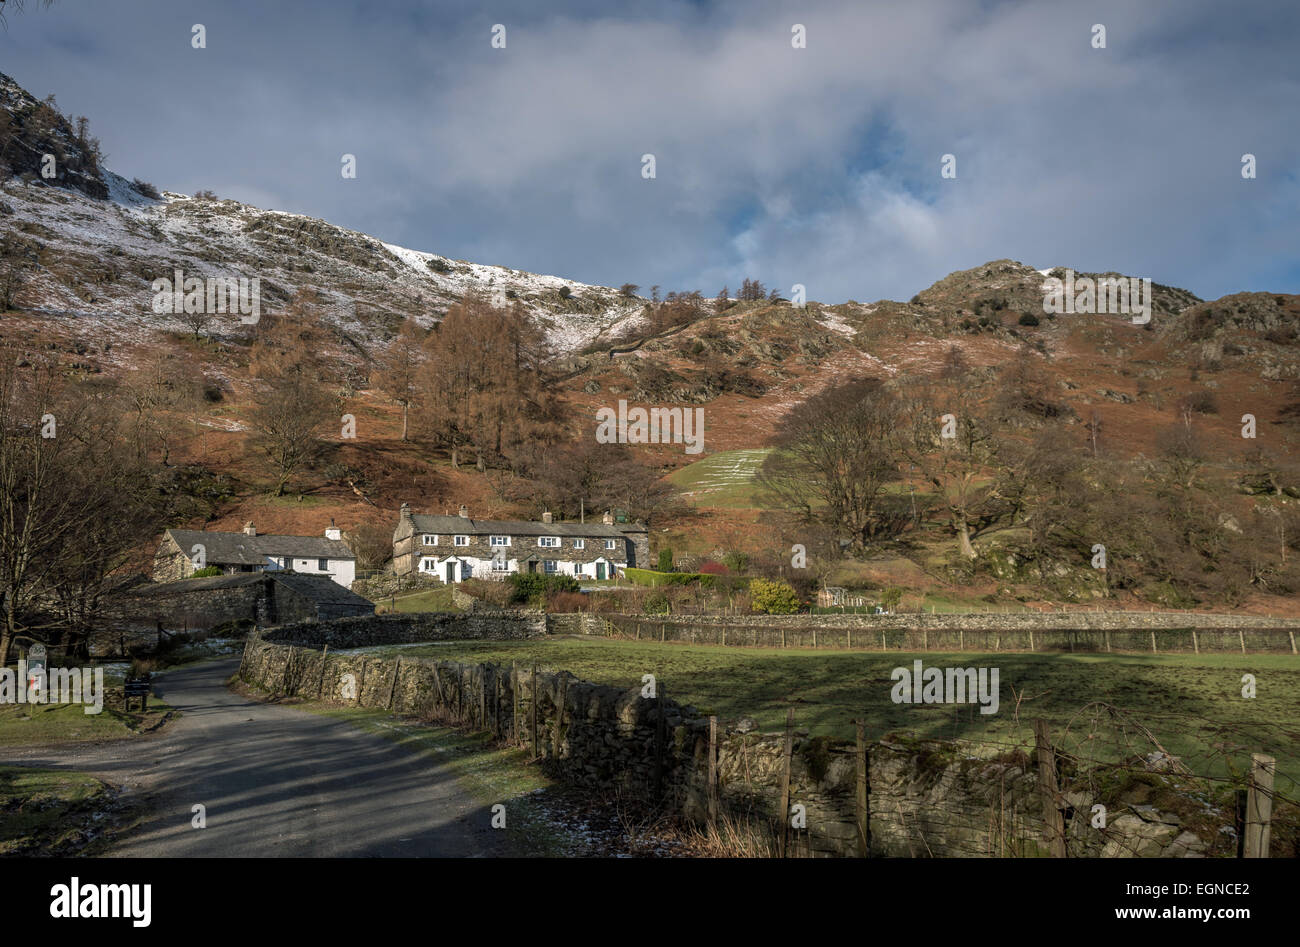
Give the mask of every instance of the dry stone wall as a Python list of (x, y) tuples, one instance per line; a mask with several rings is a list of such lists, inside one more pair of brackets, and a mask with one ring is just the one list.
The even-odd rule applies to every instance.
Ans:
[[(778, 827), (786, 734), (758, 734), (748, 719), (718, 728), (716, 744), (710, 743), (710, 719), (660, 693), (655, 696), (582, 681), (563, 671), (336, 652), (334, 648), (412, 640), (419, 634), (482, 636), (528, 633), (525, 622), (484, 624), (480, 616), (457, 616), (461, 621), (423, 624), (407, 620), (363, 627), (352, 621), (291, 626), (268, 636), (282, 640), (249, 639), (239, 673), (245, 681), (270, 692), (387, 710), (454, 725), (491, 730), (497, 737), (533, 748), (556, 777), (594, 793), (617, 791), (702, 822), (710, 812), (709, 758), (712, 745), (717, 755), (716, 808), (720, 812)], [(1042, 807), (1032, 760), (1022, 753), (985, 759), (938, 741), (910, 741), (894, 738), (868, 744), (870, 852), (877, 856), (974, 856), (1045, 853)], [(858, 851), (859, 835), (856, 811), (857, 746), (795, 731), (789, 764), (791, 805), (803, 806), (807, 825), (798, 844), (814, 855), (851, 855)], [(1150, 816), (1117, 819), (1110, 833), (1087, 832), (1085, 818), (1070, 822), (1072, 855), (1196, 855), (1206, 850), (1207, 840), (1178, 826), (1178, 819), (1153, 811)], [(1093, 797), (1062, 786), (1076, 812), (1087, 813)], [(1205, 817), (1206, 832), (1218, 829)]]
[(586, 634), (653, 640), (739, 646), (848, 648), (911, 651), (1092, 651), (1297, 653), (1300, 621), (1249, 616), (1124, 612), (1096, 613), (1078, 612), (1037, 614), (961, 614), (733, 616), (681, 616), (661, 617), (579, 613), (548, 615), (548, 630), (553, 634)]
[(341, 649), (445, 640), (464, 640), (487, 639), (515, 640), (546, 635), (545, 615), (539, 611), (491, 611), (483, 610), (468, 614), (433, 612), (350, 617), (323, 622), (307, 621), (281, 625), (266, 632), (262, 639), (269, 642), (297, 643)]

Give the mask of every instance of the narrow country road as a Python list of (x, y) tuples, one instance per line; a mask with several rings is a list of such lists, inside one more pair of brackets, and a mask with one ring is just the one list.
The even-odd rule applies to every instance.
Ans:
[[(411, 856), (472, 857), (508, 854), (502, 831), (490, 828), (490, 808), (469, 798), (443, 763), (426, 755), (416, 755), (379, 736), (366, 733), (345, 722), (296, 709), (251, 701), (228, 690), (224, 682), (238, 669), (238, 661), (223, 660), (170, 671), (156, 679), (155, 692), (183, 714), (155, 736), (97, 744), (0, 749), (5, 762), (87, 772), (150, 798), (153, 805), (141, 825), (119, 840), (111, 856), (284, 857)], [(193, 805), (206, 806), (206, 828), (192, 828)]]

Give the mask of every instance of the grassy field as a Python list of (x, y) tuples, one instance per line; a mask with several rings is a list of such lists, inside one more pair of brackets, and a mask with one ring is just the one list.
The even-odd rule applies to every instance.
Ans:
[(130, 738), (161, 725), (173, 711), (167, 704), (152, 695), (149, 699), (147, 713), (139, 713), (139, 701), (132, 701), (133, 712), (122, 711), (122, 667), (105, 672), (104, 681), (106, 693), (101, 713), (87, 715), (83, 704), (30, 704), (0, 703), (0, 746), (32, 745), (112, 740)]
[(434, 611), (451, 612), (458, 612), (462, 610), (452, 603), (453, 586), (445, 585), (432, 589), (398, 596), (394, 599), (386, 598), (379, 599), (377, 603), (377, 613), (382, 614), (390, 612), (401, 613), (430, 612)]
[(104, 826), (94, 826), (94, 816), (111, 804), (111, 793), (104, 783), (88, 775), (68, 772), (0, 766), (0, 855), (22, 855), (95, 854)]
[[(621, 687), (639, 685), (643, 674), (653, 674), (670, 697), (726, 719), (751, 716), (762, 730), (782, 729), (787, 707), (795, 708), (796, 726), (817, 734), (850, 739), (855, 718), (863, 719), (872, 738), (889, 732), (1033, 745), (1032, 720), (1042, 716), (1066, 745), (1095, 715), (1078, 713), (1091, 702), (1104, 702), (1128, 713), (1198, 773), (1224, 775), (1230, 763), (1239, 764), (1254, 750), (1276, 753), (1281, 774), (1300, 780), (1300, 725), (1294, 713), (1300, 688), (1300, 660), (1288, 655), (1213, 655), (983, 654), (790, 651), (568, 638), (514, 642), (448, 642), (401, 650), (404, 656), (418, 655), (471, 662), (511, 662), (567, 670), (586, 680)], [(996, 714), (982, 715), (974, 705), (892, 703), (891, 671), (918, 658), (928, 667), (997, 667), (1000, 674), (1000, 707)], [(1086, 754), (1111, 759), (1121, 744), (1114, 725), (1106, 725)], [(1241, 677), (1248, 672), (1257, 678), (1257, 697), (1243, 699)], [(1151, 752), (1152, 745), (1137, 738), (1128, 752)], [(1296, 787), (1280, 777), (1279, 790), (1294, 796)], [(1023, 695), (1017, 718), (1015, 695)]]
[(768, 453), (768, 449), (726, 451), (712, 454), (672, 473), (667, 479), (693, 503), (703, 507), (733, 509), (762, 509), (762, 491), (755, 479), (757, 473)]

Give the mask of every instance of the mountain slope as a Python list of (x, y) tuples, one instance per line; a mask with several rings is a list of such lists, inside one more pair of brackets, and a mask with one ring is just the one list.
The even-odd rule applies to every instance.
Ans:
[[(260, 278), (262, 312), (274, 312), (303, 288), (318, 292), (322, 320), (364, 344), (389, 339), (401, 319), (411, 315), (427, 325), (468, 294), (518, 303), (541, 320), (553, 344), (563, 352), (583, 347), (622, 322), (639, 319), (644, 300), (624, 297), (617, 290), (495, 266), (475, 264), (408, 249), (304, 215), (261, 209), (238, 202), (154, 191), (148, 184), (130, 182), (103, 168), (70, 123), (0, 73), (0, 159), (8, 166), (0, 192), (0, 254), (22, 268), (22, 286), (13, 303), (25, 311), (92, 321), (112, 338), (135, 338), (154, 329), (184, 331), (182, 320), (152, 312), (152, 282), (182, 268), (187, 276)], [(55, 178), (41, 178), (43, 154), (55, 155)], [(238, 318), (213, 325), (217, 335), (234, 331)]]

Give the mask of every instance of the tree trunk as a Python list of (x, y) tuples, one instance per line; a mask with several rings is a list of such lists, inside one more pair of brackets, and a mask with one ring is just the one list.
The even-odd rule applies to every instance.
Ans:
[(957, 523), (957, 528), (960, 551), (963, 556), (968, 559), (976, 559), (977, 555), (973, 547), (970, 536), (970, 529), (964, 517), (959, 517)]
[(409, 404), (408, 402), (403, 402), (402, 427), (401, 440), (404, 442), (408, 440), (408, 426)]

